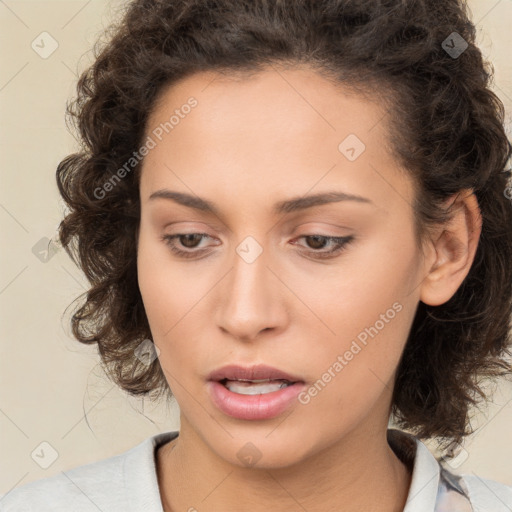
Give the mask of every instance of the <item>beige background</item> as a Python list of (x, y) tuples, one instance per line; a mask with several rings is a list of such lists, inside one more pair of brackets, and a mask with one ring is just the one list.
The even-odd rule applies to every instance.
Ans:
[[(75, 141), (67, 131), (64, 120), (65, 103), (74, 93), (76, 74), (89, 63), (91, 46), (121, 3), (94, 0), (30, 1), (0, 0), (0, 42), (2, 50), (0, 71), (1, 153), (0, 223), (3, 235), (0, 268), (1, 347), (0, 370), (0, 449), (2, 465), (0, 472), (0, 495), (16, 486), (119, 453), (160, 431), (177, 429), (179, 425), (176, 403), (169, 411), (127, 396), (106, 380), (99, 369), (96, 348), (82, 346), (71, 337), (65, 308), (85, 289), (85, 279), (61, 249), (44, 264), (32, 251), (43, 238), (54, 236), (62, 214), (62, 207), (55, 183), (55, 169), (60, 160), (75, 149)], [(512, 384), (504, 383), (498, 388), (493, 404), (474, 420), (481, 428), (468, 442), (455, 470), (497, 480), (512, 485), (512, 444), (511, 440), (512, 410)], [(470, 4), (479, 32), (479, 43), (485, 55), (494, 65), (496, 73), (494, 89), (506, 106), (509, 129), (512, 110), (512, 62), (510, 58), (512, 15), (512, 0), (472, 0)], [(44, 60), (30, 45), (45, 30), (59, 43), (56, 51)], [(48, 36), (44, 36), (46, 49), (50, 49)]]

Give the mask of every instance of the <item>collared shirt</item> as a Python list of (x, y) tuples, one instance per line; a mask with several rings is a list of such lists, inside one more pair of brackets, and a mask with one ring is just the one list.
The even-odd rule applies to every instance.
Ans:
[(397, 455), (412, 471), (412, 478), (404, 512), (512, 512), (512, 487), (495, 481), (468, 474), (458, 475), (450, 471), (445, 464), (435, 458), (424, 444), (417, 438), (407, 433), (393, 429), (388, 429), (387, 438), (392, 449)]
[[(179, 431), (159, 433), (148, 438), (124, 453), (62, 472), (56, 475), (31, 482), (14, 489), (0, 497), (0, 512), (107, 512), (163, 512), (156, 470), (156, 451), (158, 447), (178, 437)], [(404, 512), (512, 512), (512, 487), (489, 479), (483, 479), (475, 475), (455, 475), (436, 459), (421, 441), (408, 433), (393, 429), (388, 429), (388, 442), (395, 453), (412, 471), (412, 479)], [(201, 509), (199, 502), (195, 508)]]

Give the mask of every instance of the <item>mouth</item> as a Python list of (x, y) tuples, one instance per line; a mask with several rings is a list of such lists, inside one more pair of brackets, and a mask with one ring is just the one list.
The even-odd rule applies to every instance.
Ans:
[(218, 381), (231, 392), (246, 395), (254, 395), (271, 393), (295, 384), (293, 381), (276, 379), (276, 380), (267, 379), (251, 380), (247, 379), (231, 380), (226, 378)]
[(250, 382), (258, 384), (271, 381), (272, 382), (287, 383), (304, 382), (299, 376), (291, 374), (277, 368), (263, 364), (255, 365), (249, 367), (233, 364), (224, 366), (213, 371), (207, 376), (208, 380), (230, 382), (228, 381), (239, 382)]
[(276, 417), (292, 406), (298, 395), (305, 387), (305, 381), (300, 377), (266, 365), (260, 365), (249, 367), (230, 365), (214, 370), (208, 377), (208, 386), (210, 397), (214, 405), (227, 415), (236, 418), (246, 420), (261, 420)]

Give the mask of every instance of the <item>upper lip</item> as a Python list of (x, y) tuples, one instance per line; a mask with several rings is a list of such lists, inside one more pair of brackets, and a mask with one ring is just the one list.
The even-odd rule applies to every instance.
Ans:
[(233, 364), (221, 367), (211, 372), (208, 377), (208, 380), (219, 381), (226, 379), (231, 380), (262, 380), (266, 379), (273, 380), (286, 380), (292, 382), (304, 382), (300, 377), (270, 366), (262, 364), (247, 367)]

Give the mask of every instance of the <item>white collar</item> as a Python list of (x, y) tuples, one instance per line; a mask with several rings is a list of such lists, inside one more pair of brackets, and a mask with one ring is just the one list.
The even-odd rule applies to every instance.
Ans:
[[(416, 437), (400, 430), (388, 429), (388, 442), (397, 455), (412, 471), (412, 477), (404, 512), (441, 512), (445, 509), (439, 505), (441, 496), (456, 496), (458, 504), (458, 498), (466, 501), (442, 475), (448, 476), (451, 483), (457, 487), (457, 477), (448, 472), (443, 468), (425, 445)], [(126, 453), (123, 470), (125, 487), (128, 493), (128, 501), (133, 512), (144, 510), (163, 512), (156, 471), (156, 449), (180, 435), (178, 431), (160, 433), (146, 439)], [(451, 507), (450, 512), (470, 510), (463, 503), (461, 508)], [(446, 486), (449, 492), (445, 495)]]
[(420, 440), (405, 432), (393, 429), (388, 429), (388, 441), (395, 452), (412, 470), (412, 478), (405, 507), (403, 512), (434, 512), (435, 510), (440, 478), (440, 466), (438, 462), (428, 449)]

